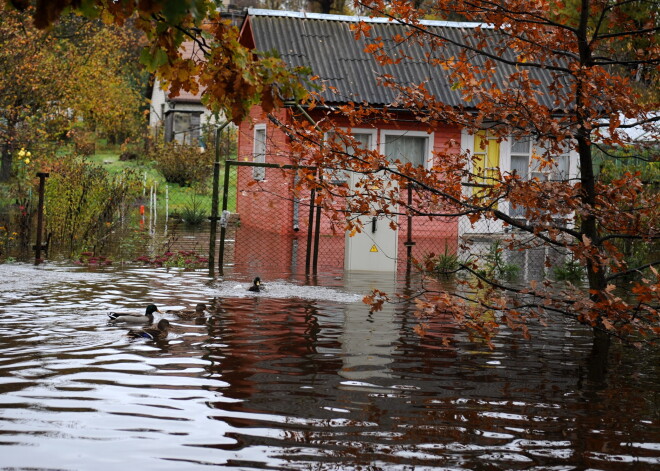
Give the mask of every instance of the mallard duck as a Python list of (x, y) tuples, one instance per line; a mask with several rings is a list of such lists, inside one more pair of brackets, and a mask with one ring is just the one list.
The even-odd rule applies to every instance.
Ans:
[(163, 339), (167, 337), (170, 325), (169, 321), (166, 319), (161, 319), (158, 323), (156, 328), (147, 328), (140, 330), (130, 330), (127, 334), (129, 337), (134, 339), (143, 338), (150, 340), (154, 340)]
[(154, 312), (160, 312), (154, 304), (151, 304), (146, 307), (145, 315), (140, 315), (128, 313), (120, 313), (112, 312), (108, 314), (111, 322), (118, 323), (132, 323), (149, 324), (153, 323), (154, 319)]
[(259, 277), (255, 277), (253, 281), (253, 285), (248, 288), (248, 291), (255, 292), (259, 292), (263, 287), (261, 283), (261, 281)]
[(167, 311), (168, 313), (172, 313), (176, 315), (182, 319), (194, 319), (200, 317), (204, 317), (206, 314), (207, 306), (203, 303), (198, 303), (193, 311), (193, 309), (176, 310), (172, 311)]

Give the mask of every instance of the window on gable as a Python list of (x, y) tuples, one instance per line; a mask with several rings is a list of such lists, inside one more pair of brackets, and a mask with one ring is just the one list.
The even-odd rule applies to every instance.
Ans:
[[(259, 163), (265, 163), (266, 153), (266, 130), (265, 126), (259, 126), (254, 129), (253, 159), (254, 162)], [(258, 180), (264, 180), (266, 176), (266, 167), (253, 167), (253, 179)]]

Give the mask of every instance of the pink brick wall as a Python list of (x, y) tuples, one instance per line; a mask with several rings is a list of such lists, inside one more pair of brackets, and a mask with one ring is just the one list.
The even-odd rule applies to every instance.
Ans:
[[(253, 167), (238, 167), (238, 184), (237, 211), (241, 218), (241, 223), (261, 228), (273, 232), (283, 234), (292, 232), (293, 227), (292, 222), (293, 204), (289, 190), (292, 179), (290, 175), (285, 175), (280, 169), (266, 168), (264, 180), (255, 180)], [(266, 124), (266, 163), (290, 164), (287, 136), (263, 115), (260, 107), (255, 106), (250, 115), (252, 122), (245, 121), (239, 126), (238, 143), (238, 161), (253, 161), (254, 145), (254, 133), (255, 125)], [(285, 121), (287, 110), (278, 113), (278, 119)]]
[[(255, 182), (252, 167), (238, 167), (238, 191), (237, 210), (241, 218), (241, 224), (280, 234), (293, 234), (294, 218), (294, 204), (288, 188), (292, 181), (292, 177), (277, 169), (266, 169), (265, 181)], [(250, 115), (252, 122), (245, 121), (239, 126), (238, 159), (242, 161), (253, 161), (254, 125), (266, 124), (267, 145), (266, 156), (266, 163), (290, 164), (288, 137), (262, 114), (261, 107), (255, 106)], [(430, 221), (426, 218), (416, 218), (413, 224), (413, 239), (428, 238), (440, 238), (450, 240), (456, 240), (458, 229), (457, 219), (437, 219)], [(459, 152), (461, 132), (458, 127), (446, 125), (434, 129), (434, 150)], [(398, 122), (380, 125), (376, 140), (381, 141), (381, 130), (421, 130), (419, 124)], [(301, 204), (299, 208), (298, 225), (301, 233), (305, 233), (307, 229), (308, 214), (307, 207)], [(332, 234), (328, 218), (322, 217), (322, 234)], [(407, 224), (406, 218), (400, 218), (400, 238), (406, 238)], [(284, 123), (288, 121), (288, 111), (284, 110), (277, 113), (277, 118)], [(345, 126), (348, 121), (336, 119), (337, 126)]]

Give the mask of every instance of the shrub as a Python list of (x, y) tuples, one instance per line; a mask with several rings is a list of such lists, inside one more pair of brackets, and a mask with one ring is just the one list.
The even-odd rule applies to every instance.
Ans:
[(96, 150), (96, 138), (94, 133), (83, 131), (76, 130), (72, 131), (72, 135), (74, 143), (75, 151), (78, 154), (84, 156), (89, 156), (94, 154)]
[(50, 166), (50, 177), (47, 182), (45, 203), (46, 229), (52, 236), (53, 243), (67, 249), (71, 255), (83, 247), (96, 247), (102, 244), (106, 237), (112, 230), (120, 212), (137, 198), (141, 186), (137, 174), (128, 170), (118, 174), (110, 174), (102, 167), (89, 164), (84, 158), (77, 156), (56, 159)]
[(92, 252), (84, 251), (86, 252), (81, 252), (77, 260), (74, 260), (74, 264), (79, 265), (90, 267), (99, 267), (113, 264), (111, 258), (102, 255), (96, 256)]
[(204, 150), (200, 150), (198, 146), (185, 145), (174, 142), (164, 144), (160, 143), (155, 144), (150, 153), (150, 158), (155, 161), (156, 169), (161, 172), (167, 182), (174, 183), (184, 186), (190, 186), (195, 183), (202, 183), (210, 175), (215, 156), (213, 147), (211, 146)]
[(138, 159), (138, 155), (136, 153), (128, 151), (127, 151), (120, 153), (119, 160), (122, 161), (131, 161), (136, 160)]
[(451, 276), (458, 272), (460, 265), (460, 261), (458, 255), (450, 252), (448, 247), (446, 244), (445, 247), (444, 254), (439, 254), (431, 253), (425, 256), (422, 263), (425, 271), (439, 276), (441, 275), (447, 277)]
[(520, 268), (518, 265), (507, 262), (504, 255), (504, 247), (501, 241), (495, 240), (489, 247), (488, 253), (487, 253), (482, 256), (482, 265), (479, 273), (484, 277), (497, 280), (505, 280), (510, 281), (514, 280), (519, 276)]

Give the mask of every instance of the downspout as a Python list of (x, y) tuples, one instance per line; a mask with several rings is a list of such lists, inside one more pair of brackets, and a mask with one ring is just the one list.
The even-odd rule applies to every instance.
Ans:
[[(293, 226), (293, 231), (298, 233), (299, 229), (299, 211), (300, 201), (298, 197), (294, 195), (293, 204), (293, 218), (292, 222)], [(299, 179), (298, 174), (294, 174), (294, 187), (298, 185)]]

